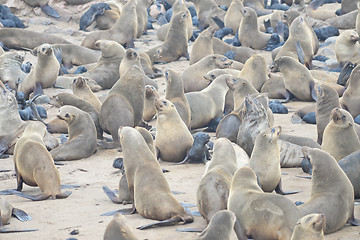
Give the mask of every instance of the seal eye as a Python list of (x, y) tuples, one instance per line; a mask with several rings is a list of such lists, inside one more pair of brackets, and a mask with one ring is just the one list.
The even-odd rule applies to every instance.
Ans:
[(222, 61), (226, 61), (227, 59), (226, 58), (222, 58)]
[(213, 78), (214, 80), (215, 76), (214, 74), (213, 74), (211, 74), (211, 78)]
[(167, 105), (167, 102), (166, 101), (162, 101), (165, 106)]
[(70, 116), (67, 112), (65, 115), (66, 118), (70, 117)]
[(44, 48), (42, 48), (42, 51), (45, 52), (47, 50)]

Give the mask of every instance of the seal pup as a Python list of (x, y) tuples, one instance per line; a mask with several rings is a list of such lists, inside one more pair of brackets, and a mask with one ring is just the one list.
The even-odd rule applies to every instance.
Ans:
[(164, 161), (173, 162), (179, 162), (183, 160), (186, 156), (193, 143), (193, 138), (188, 128), (180, 117), (177, 111), (175, 106), (169, 100), (163, 99), (157, 99), (153, 102), (156, 108), (157, 116), (155, 143), (157, 151), (157, 157)]
[(225, 96), (229, 88), (226, 83), (227, 79), (234, 79), (231, 75), (227, 74), (223, 74), (216, 78), (208, 87), (204, 89), (199, 92), (194, 92), (186, 93), (185, 95), (189, 103), (191, 112), (191, 121), (190, 125), (192, 129), (204, 127), (212, 120), (222, 118), (225, 104)]
[(239, 41), (241, 42), (242, 46), (249, 47), (256, 50), (265, 48), (270, 40), (271, 34), (264, 33), (259, 31), (258, 28), (257, 19), (257, 15), (255, 11), (251, 8), (247, 7), (244, 7), (242, 11), (240, 12), (243, 16), (238, 30)]
[(314, 88), (315, 82), (309, 70), (303, 65), (293, 58), (288, 56), (282, 56), (275, 60), (272, 68), (272, 72), (280, 71), (284, 77), (285, 87), (288, 93), (285, 102), (289, 101), (293, 97), (299, 100), (304, 101), (313, 101), (313, 99), (316, 99), (315, 92)]
[(104, 14), (106, 10), (110, 10), (111, 9), (109, 5), (106, 3), (96, 3), (92, 5), (91, 6), (82, 16), (81, 16), (79, 24), (81, 30), (85, 31), (87, 27), (88, 27), (94, 22), (97, 17)]
[(185, 93), (190, 92), (196, 91), (200, 91), (207, 87), (210, 83), (209, 80), (203, 79), (203, 75), (207, 74), (210, 70), (217, 69), (221, 69), (228, 68), (232, 65), (233, 61), (222, 55), (218, 54), (214, 54), (206, 56), (199, 61), (192, 65), (186, 68), (181, 75), (184, 83), (184, 89)]
[(323, 240), (324, 238), (325, 218), (323, 214), (308, 214), (300, 219), (297, 223), (294, 229), (292, 236), (290, 240), (312, 239), (313, 240)]
[(193, 135), (193, 140), (194, 138), (193, 144), (184, 160), (178, 163), (179, 164), (183, 164), (187, 162), (194, 163), (201, 163), (201, 162), (205, 164), (209, 159), (210, 161), (210, 156), (209, 149), (207, 144), (208, 144), (210, 140), (210, 136), (207, 133), (203, 132), (198, 132)]
[(243, 68), (238, 76), (240, 78), (246, 79), (248, 81), (252, 84), (257, 91), (260, 91), (264, 83), (268, 80), (267, 73), (267, 68), (265, 60), (262, 56), (258, 54), (254, 54), (246, 61)]
[[(290, 239), (294, 228), (297, 222), (302, 216), (299, 210), (292, 201), (281, 195), (269, 193), (264, 193), (258, 185), (255, 172), (250, 167), (242, 167), (236, 171), (232, 180), (228, 203), (228, 209), (234, 212), (241, 226), (243, 233), (247, 238), (260, 239)], [(258, 228), (260, 223), (261, 228)]]
[(194, 42), (192, 46), (192, 49), (190, 53), (190, 65), (191, 65), (197, 62), (203, 58), (209, 55), (214, 54), (213, 47), (213, 39), (215, 31), (215, 28), (211, 27), (208, 28), (201, 32)]
[(22, 52), (7, 52), (1, 55), (0, 56), (0, 78), (3, 83), (8, 85), (10, 88), (15, 90), (18, 83), (24, 80), (26, 74), (21, 70), (21, 66), (24, 60), (25, 54)]
[(53, 86), (59, 73), (60, 65), (55, 56), (53, 48), (50, 44), (43, 44), (38, 47), (32, 50), (31, 53), (35, 56), (37, 56), (37, 62), (33, 69), (30, 72), (24, 79), (24, 80), (19, 83), (18, 91), (24, 92), (27, 99), (30, 93), (38, 86), (40, 85), (41, 88), (48, 88)]
[(160, 222), (140, 227), (140, 230), (156, 226), (172, 225), (178, 222), (188, 223), (193, 222), (193, 217), (187, 214), (183, 208), (173, 196), (167, 181), (163, 174), (160, 166), (154, 155), (146, 143), (143, 137), (136, 129), (129, 127), (123, 127), (119, 129), (121, 145), (123, 148), (123, 155), (125, 171), (127, 178), (129, 189), (133, 199), (133, 212), (136, 210), (139, 214), (146, 218), (160, 220)]
[(138, 66), (134, 65), (115, 83), (101, 107), (100, 114), (100, 127), (106, 132), (111, 134), (114, 142), (108, 146), (109, 148), (119, 147), (119, 141), (118, 130), (120, 126), (130, 126), (132, 127), (137, 126), (141, 123), (144, 106), (145, 90), (145, 79), (146, 77)]
[(356, 151), (360, 150), (360, 141), (355, 129), (355, 124), (353, 118), (350, 113), (342, 109), (336, 108), (331, 111), (329, 124), (324, 128), (323, 139), (321, 149), (327, 152), (331, 155), (338, 161), (350, 154)]
[(176, 72), (171, 69), (166, 69), (164, 72), (165, 79), (166, 81), (165, 98), (173, 103), (181, 118), (190, 130), (191, 116), (190, 105), (185, 95), (184, 90), (184, 86), (183, 81), (180, 75)]
[(123, 10), (124, 5), (123, 5), (121, 1), (115, 0), (112, 0), (104, 2), (109, 5), (111, 9), (106, 11), (105, 11), (103, 15), (100, 15), (95, 19), (96, 23), (96, 27), (101, 30), (106, 30), (111, 28), (119, 18)]
[(341, 98), (339, 99), (341, 107), (349, 112), (353, 117), (354, 118), (360, 114), (360, 108), (357, 103), (358, 103), (359, 99), (358, 95), (360, 91), (359, 76), (360, 78), (360, 66), (359, 64), (352, 72), (349, 79), (348, 83), (349, 83)]
[[(17, 191), (11, 191), (11, 193), (30, 199), (34, 201), (39, 201), (47, 199), (50, 197), (55, 198), (66, 198), (72, 193), (70, 192), (61, 193), (61, 188), (59, 172), (55, 166), (51, 155), (46, 148), (43, 141), (46, 131), (46, 126), (40, 122), (31, 122), (24, 131), (23, 134), (16, 143), (14, 151), (14, 161), (17, 180)], [(30, 186), (39, 186), (42, 192), (40, 195), (31, 196), (20, 192), (23, 187), (23, 183), (24, 183)]]
[(230, 141), (224, 138), (219, 138), (214, 143), (214, 153), (211, 161), (207, 163), (206, 169), (197, 189), (196, 197), (197, 201), (197, 206), (201, 215), (203, 216), (208, 223), (218, 211), (227, 209), (228, 199), (232, 177), (237, 169), (237, 160), (235, 151)]
[(154, 86), (150, 85), (146, 85), (145, 88), (145, 98), (143, 116), (143, 120), (147, 122), (151, 121), (155, 115), (156, 113), (156, 109), (154, 105), (154, 101), (155, 99), (159, 99), (160, 97), (159, 93), (157, 91)]
[(116, 213), (113, 218), (107, 226), (104, 235), (104, 240), (115, 240), (119, 239), (126, 240), (136, 240), (138, 239), (134, 234), (132, 230), (128, 224), (125, 218), (122, 214), (118, 213)]
[(115, 41), (124, 46), (129, 48), (134, 46), (134, 40), (136, 36), (137, 32), (137, 23), (136, 6), (136, 2), (137, 1), (133, 0), (128, 2), (124, 5), (123, 11), (120, 17), (110, 29), (106, 30), (96, 31), (91, 33), (87, 35), (83, 41), (82, 40), (81, 46), (87, 47), (91, 49), (96, 49), (95, 42), (101, 39), (111, 40)]
[(358, 56), (357, 58), (358, 53), (360, 50), (360, 46), (358, 41), (360, 40), (358, 33), (354, 30), (344, 30), (346, 31), (342, 32), (336, 40), (335, 45), (335, 52), (338, 63), (340, 67), (343, 67), (345, 63), (349, 61), (353, 63), (359, 61)]
[(360, 166), (359, 155), (360, 151), (357, 151), (341, 159), (338, 163), (349, 179), (354, 189), (354, 195), (355, 199), (359, 199), (360, 197), (360, 177), (359, 172)]
[(211, 220), (208, 225), (196, 239), (199, 240), (220, 239), (225, 240), (229, 240), (231, 239), (231, 235), (233, 231), (234, 230), (237, 235), (238, 239), (246, 239), (245, 235), (241, 232), (240, 226), (238, 221), (237, 220), (235, 215), (232, 211), (226, 210), (221, 210), (216, 213)]
[(73, 91), (74, 95), (87, 102), (94, 106), (97, 111), (99, 112), (101, 107), (101, 103), (97, 96), (92, 91), (87, 83), (87, 80), (89, 79), (80, 76), (76, 78), (75, 78), (73, 82)]
[(59, 161), (74, 160), (89, 157), (95, 152), (97, 144), (96, 139), (96, 130), (95, 125), (92, 119), (89, 114), (73, 106), (64, 106), (59, 109), (57, 116), (58, 118), (65, 121), (68, 125), (69, 138), (67, 142), (50, 151), (50, 153), (55, 161)]
[[(350, 181), (335, 159), (328, 153), (322, 150), (305, 147), (303, 147), (303, 152), (306, 159), (310, 162), (313, 169), (312, 178), (311, 195), (311, 199), (299, 206), (299, 209), (303, 215), (314, 213), (324, 214), (325, 218), (325, 225), (324, 234), (329, 234), (339, 230), (348, 222), (356, 226), (357, 221), (354, 217), (354, 191)], [(327, 182), (323, 180), (327, 178)]]

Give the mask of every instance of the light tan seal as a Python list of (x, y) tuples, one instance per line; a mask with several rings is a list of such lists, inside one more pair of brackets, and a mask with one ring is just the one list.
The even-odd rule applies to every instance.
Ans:
[(152, 120), (156, 113), (156, 109), (154, 105), (154, 101), (155, 99), (159, 99), (160, 97), (159, 93), (157, 91), (154, 86), (150, 85), (146, 85), (145, 88), (145, 98), (143, 116), (143, 120), (148, 122)]
[(312, 175), (311, 196), (310, 200), (309, 200), (299, 207), (300, 210), (303, 215), (314, 213), (324, 214), (325, 218), (325, 225), (324, 234), (329, 234), (339, 230), (348, 222), (354, 224), (358, 221), (354, 218), (354, 190), (350, 181), (335, 159), (329, 154), (319, 149), (304, 147), (303, 151), (305, 158), (309, 160), (313, 169)]
[[(12, 231), (10, 229), (4, 229), (3, 226), (7, 224), (9, 224), (10, 218), (13, 216), (17, 218), (21, 221), (26, 221), (31, 220), (31, 218), (27, 213), (20, 209), (16, 208), (13, 207), (4, 197), (0, 196), (0, 233), (10, 232)], [(10, 230), (10, 231), (6, 231), (9, 230)]]
[(104, 2), (107, 3), (110, 7), (111, 8), (110, 10), (106, 10), (103, 15), (100, 15), (96, 17), (96, 27), (100, 29), (101, 30), (106, 30), (111, 28), (119, 18), (123, 10), (123, 4), (120, 2), (122, 1), (114, 0)]
[(296, 225), (294, 231), (290, 240), (300, 240), (304, 239), (319, 240), (323, 240), (324, 238), (325, 218), (323, 214), (308, 214), (300, 219)]
[(243, 11), (244, 5), (243, 7), (243, 2), (240, 0), (232, 0), (230, 5), (228, 9), (224, 18), (224, 23), (225, 27), (228, 27), (232, 29), (233, 31), (233, 33), (236, 33), (238, 31), (239, 27), (242, 17), (241, 11)]
[(350, 113), (342, 109), (336, 108), (331, 111), (330, 117), (330, 121), (324, 130), (322, 144), (321, 149), (327, 152), (331, 155), (338, 161), (350, 154), (356, 151), (360, 150), (360, 141), (355, 129), (355, 124), (353, 118)]
[(21, 66), (24, 60), (25, 54), (22, 52), (8, 52), (1, 55), (0, 56), (0, 78), (3, 83), (8, 85), (10, 88), (15, 90), (18, 83), (22, 81), (25, 78), (26, 74), (21, 70)]
[(89, 114), (75, 107), (71, 106), (64, 106), (59, 109), (57, 116), (58, 118), (64, 120), (68, 125), (69, 140), (65, 143), (50, 151), (52, 156), (55, 161), (60, 161), (75, 160), (88, 157), (92, 155), (95, 152), (97, 144), (96, 139), (96, 130), (95, 125), (92, 119)]
[(126, 3), (123, 9), (123, 11), (120, 17), (116, 22), (110, 29), (101, 31), (97, 31), (93, 32), (86, 36), (84, 40), (82, 41), (81, 46), (87, 47), (92, 49), (96, 49), (95, 42), (98, 40), (103, 39), (112, 40), (118, 42), (118, 43), (127, 47), (132, 47), (134, 44), (134, 40), (136, 36), (137, 32), (137, 24), (136, 5), (136, 1), (133, 0)]
[(217, 17), (223, 20), (226, 13), (226, 12), (222, 10), (214, 0), (205, 0), (201, 1), (197, 0), (189, 0), (195, 4), (195, 6), (199, 23), (199, 29), (202, 30), (206, 29), (210, 26), (216, 26), (214, 20), (213, 22), (212, 17)]
[(168, 69), (164, 71), (164, 73), (166, 82), (165, 99), (166, 99), (172, 102), (176, 108), (181, 118), (188, 127), (189, 128), (190, 128), (191, 116), (190, 106), (184, 92), (183, 81), (180, 75), (174, 71), (170, 69)]
[(80, 46), (73, 44), (62, 44), (58, 43), (60, 44), (52, 44), (53, 48), (56, 48), (61, 49), (62, 55), (62, 62), (65, 67), (71, 67), (74, 65), (79, 66), (97, 62), (100, 57), (101, 54), (97, 51), (81, 46)]
[(116, 213), (113, 218), (107, 226), (104, 235), (104, 240), (120, 240), (118, 239), (125, 240), (136, 240), (138, 239), (134, 234), (132, 230), (128, 224), (125, 218), (126, 217), (119, 213)]
[(148, 15), (147, 8), (152, 4), (153, 0), (138, 0), (136, 6), (137, 25), (137, 30), (136, 37), (139, 38), (140, 38), (142, 34), (147, 32), (147, 27)]
[(360, 87), (359, 81), (360, 73), (360, 66), (357, 66), (352, 72), (348, 81), (348, 85), (342, 96), (339, 101), (340, 101), (341, 107), (349, 112), (353, 117), (354, 118), (360, 114), (360, 107), (358, 103), (359, 103), (360, 97), (359, 99)]
[(297, 222), (302, 216), (300, 212), (293, 202), (281, 195), (269, 193), (264, 193), (257, 183), (257, 178), (255, 173), (250, 167), (244, 167), (237, 170), (232, 180), (228, 204), (228, 209), (234, 212), (240, 224), (243, 231), (247, 238), (260, 239), (290, 239), (294, 228)]
[[(51, 155), (46, 148), (43, 141), (43, 138), (46, 132), (46, 126), (40, 122), (33, 122), (28, 125), (20, 139), (17, 141), (14, 152), (14, 161), (17, 180), (17, 191), (21, 191), (24, 183), (30, 186), (39, 186), (42, 192), (41, 194), (34, 196), (26, 196), (32, 200), (37, 201), (48, 199), (49, 197), (56, 198), (65, 198), (69, 196), (71, 192), (62, 193), (59, 172), (55, 166)], [(23, 193), (18, 193), (17, 195), (26, 197)]]
[(92, 91), (87, 83), (87, 78), (81, 77), (82, 76), (75, 78), (73, 84), (73, 91), (74, 95), (87, 102), (94, 106), (97, 111), (100, 112), (101, 104), (101, 103), (97, 96)]
[(345, 64), (349, 61), (353, 63), (357, 62), (359, 61), (358, 54), (357, 54), (360, 50), (360, 46), (358, 41), (360, 40), (358, 33), (354, 30), (347, 30), (343, 32), (342, 32), (336, 40), (335, 45), (335, 52), (337, 60), (341, 68)]
[(214, 54), (213, 47), (213, 39), (215, 31), (215, 28), (211, 27), (208, 28), (201, 32), (194, 42), (192, 46), (192, 49), (190, 55), (190, 65), (191, 65), (197, 62), (203, 58), (209, 55)]
[(219, 138), (214, 143), (214, 152), (211, 161), (207, 163), (206, 169), (197, 189), (196, 197), (197, 201), (197, 206), (201, 215), (203, 216), (208, 223), (218, 211), (227, 209), (227, 205), (231, 182), (232, 177), (237, 169), (237, 160), (235, 151), (230, 141), (224, 138)]
[(147, 218), (163, 221), (163, 222), (148, 225), (140, 228), (143, 229), (163, 223), (168, 223), (171, 225), (177, 222), (189, 223), (193, 221), (193, 217), (187, 214), (183, 208), (173, 196), (167, 181), (163, 174), (160, 166), (154, 155), (146, 143), (143, 137), (136, 129), (129, 127), (122, 127), (119, 131), (120, 139), (123, 150), (123, 158), (125, 171), (127, 178), (129, 189), (133, 199), (133, 210), (137, 210), (140, 215)]
[(180, 117), (177, 111), (175, 106), (169, 100), (163, 99), (157, 99), (154, 103), (156, 108), (157, 114), (157, 118), (155, 144), (157, 149), (158, 155), (163, 161), (174, 162), (180, 162), (185, 158), (193, 143), (193, 138), (188, 128)]
[(240, 78), (241, 78), (245, 79), (251, 83), (257, 91), (260, 91), (264, 83), (268, 80), (267, 73), (267, 68), (265, 60), (261, 55), (257, 54), (255, 54), (246, 61), (243, 68), (238, 76)]
[(60, 69), (60, 65), (55, 56), (54, 51), (52, 46), (48, 44), (42, 44), (31, 52), (33, 55), (37, 56), (37, 62), (30, 72), (25, 78), (24, 80), (19, 83), (18, 91), (24, 92), (27, 99), (32, 90), (33, 91), (39, 84), (42, 89), (52, 87), (56, 81)]

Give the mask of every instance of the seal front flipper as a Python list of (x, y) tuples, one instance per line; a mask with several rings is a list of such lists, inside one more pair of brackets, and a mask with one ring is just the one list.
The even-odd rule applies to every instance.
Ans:
[(310, 84), (310, 90), (312, 98), (316, 101), (317, 101), (317, 93), (315, 88), (315, 84), (316, 83), (312, 82)]
[(47, 4), (41, 6), (42, 11), (48, 15), (49, 16), (56, 18), (60, 18), (60, 16), (56, 10)]
[(203, 231), (205, 229), (201, 228), (184, 228), (182, 229), (176, 229), (176, 231), (183, 232), (199, 232), (199, 233)]
[(280, 180), (278, 184), (275, 189), (275, 191), (277, 194), (286, 195), (299, 193), (301, 191), (294, 191), (284, 192), (282, 188), (281, 179)]
[(284, 94), (285, 100), (283, 101), (280, 102), (282, 103), (286, 103), (295, 98), (295, 97), (290, 91), (286, 89), (286, 93)]
[(72, 192), (71, 191), (67, 191), (63, 193), (61, 193), (56, 195), (56, 199), (61, 199), (66, 198), (71, 195)]
[(114, 192), (109, 189), (108, 187), (104, 186), (103, 187), (104, 193), (108, 196), (111, 201), (118, 204), (122, 203), (122, 200), (121, 202), (117, 196), (116, 196)]
[(302, 47), (300, 42), (298, 41), (295, 42), (296, 48), (296, 50), (299, 62), (302, 64), (305, 64), (305, 54)]
[(215, 17), (211, 17), (212, 19), (220, 29), (223, 29), (225, 26), (224, 22), (218, 17), (216, 15)]
[(346, 222), (349, 223), (353, 226), (360, 226), (360, 224), (359, 220), (354, 217), (354, 213), (353, 211), (351, 218)]
[(17, 230), (15, 229), (1, 228), (0, 226), (0, 233), (12, 233), (23, 232), (27, 232), (38, 231), (38, 229), (21, 229)]
[(348, 84), (345, 83), (347, 83), (352, 71), (357, 65), (350, 62), (347, 62), (343, 67), (339, 75), (337, 82), (337, 84), (344, 86)]
[(189, 161), (189, 156), (187, 155), (183, 161), (173, 164), (176, 165), (184, 164)]
[(247, 238), (245, 234), (245, 230), (240, 224), (238, 220), (236, 220), (234, 224), (234, 228), (233, 226), (235, 232), (238, 239), (239, 240), (247, 240)]
[(25, 221), (29, 221), (33, 219), (24, 211), (20, 209), (14, 208), (13, 207), (12, 214), (12, 215), (18, 219), (18, 220), (23, 222)]
[(21, 197), (29, 199), (33, 201), (40, 201), (48, 199), (51, 195), (42, 194), (36, 195), (31, 195), (25, 194), (21, 192), (13, 190), (8, 190), (10, 193)]

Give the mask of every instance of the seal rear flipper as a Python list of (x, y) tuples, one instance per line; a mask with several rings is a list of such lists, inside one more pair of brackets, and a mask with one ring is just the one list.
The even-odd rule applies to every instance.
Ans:
[(75, 185), (67, 184), (63, 184), (65, 185), (61, 185), (61, 189), (67, 189), (74, 188), (78, 188), (81, 186), (79, 185)]
[(217, 16), (213, 17), (211, 17), (212, 19), (220, 29), (223, 29), (225, 26), (224, 22)]
[(315, 83), (313, 82), (310, 83), (310, 88), (311, 96), (316, 102), (317, 100), (317, 93), (315, 87)]
[(11, 191), (8, 190), (17, 191), (15, 190), (17, 189), (9, 189), (5, 190), (0, 191), (0, 195), (12, 195)]
[(247, 240), (247, 238), (245, 234), (245, 230), (240, 224), (238, 220), (236, 220), (234, 224), (234, 228), (233, 226), (235, 232), (238, 239), (239, 240)]
[(275, 191), (277, 194), (286, 195), (295, 194), (301, 192), (299, 191), (294, 191), (284, 192), (282, 188), (281, 179), (280, 180), (278, 184), (275, 189)]
[(23, 222), (24, 221), (29, 221), (33, 219), (26, 213), (26, 212), (22, 210), (17, 208), (13, 208), (12, 215), (18, 219), (18, 220)]
[(189, 156), (187, 155), (183, 161), (173, 164), (176, 165), (184, 164), (189, 161)]
[(72, 194), (72, 192), (71, 191), (67, 191), (63, 193), (61, 193), (56, 195), (56, 199), (61, 199), (66, 198)]
[(38, 229), (15, 229), (1, 228), (0, 226), (0, 233), (12, 233), (23, 232), (27, 232), (38, 231)]
[(40, 201), (48, 199), (51, 195), (43, 194), (35, 195), (31, 195), (25, 194), (21, 192), (13, 190), (8, 190), (10, 193), (21, 197), (29, 199), (33, 201)]
[(109, 187), (103, 186), (104, 193), (108, 196), (111, 201), (117, 204), (121, 204), (122, 202), (115, 194), (115, 193), (108, 188)]
[(347, 62), (343, 67), (339, 75), (337, 82), (337, 84), (344, 86), (348, 84), (347, 83), (352, 71), (357, 65), (350, 62)]
[(296, 97), (290, 92), (290, 91), (286, 89), (286, 93), (283, 94), (285, 98), (285, 100), (283, 101), (280, 102), (282, 103), (286, 103), (293, 99), (294, 98)]
[(138, 227), (137, 228), (137, 229), (142, 230), (163, 226), (170, 226), (175, 225), (183, 221), (179, 216), (174, 216), (169, 219), (153, 223), (152, 223)]
[(38, 96), (43, 95), (44, 95), (43, 88), (40, 82), (36, 82), (35, 85), (35, 87), (33, 91), (33, 95), (35, 96), (40, 95)]
[(312, 175), (312, 167), (309, 161), (306, 157), (304, 157), (301, 164), (302, 169), (304, 172), (309, 174)]
[(56, 10), (47, 4), (41, 6), (42, 11), (48, 15), (49, 16), (56, 18), (60, 18), (60, 16)]
[(302, 64), (305, 64), (305, 54), (302, 47), (300, 42), (298, 41), (295, 42), (296, 48), (296, 50), (299, 62)]
[(360, 224), (359, 220), (354, 217), (354, 210), (351, 217), (347, 222), (347, 223), (351, 224), (353, 226), (360, 226)]

